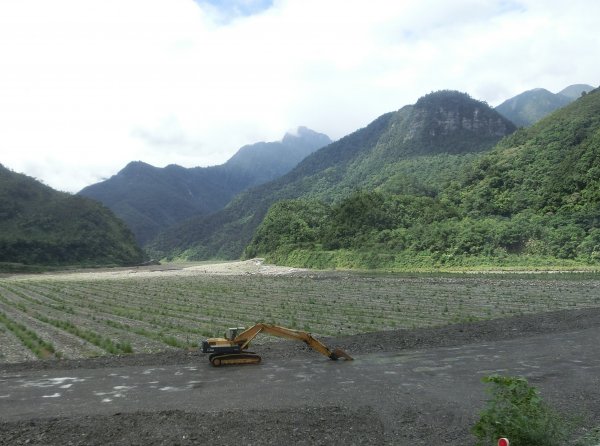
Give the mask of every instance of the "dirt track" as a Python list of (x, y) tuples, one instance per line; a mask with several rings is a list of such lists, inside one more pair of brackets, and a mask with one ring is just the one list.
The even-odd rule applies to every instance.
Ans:
[[(600, 308), (582, 311), (567, 311), (439, 328), (366, 334), (327, 340), (329, 344), (343, 347), (358, 359), (352, 363), (332, 363), (307, 350), (302, 345), (277, 343), (261, 346), (263, 365), (222, 370), (210, 368), (202, 355), (196, 352), (174, 352), (156, 355), (141, 355), (74, 361), (39, 362), (0, 366), (0, 416), (6, 421), (0, 425), (0, 444), (136, 444), (153, 445), (166, 444), (380, 444), (384, 443), (401, 445), (474, 444), (469, 430), (485, 397), (479, 380), (486, 372), (525, 375), (555, 407), (570, 415), (583, 415), (587, 427), (600, 426)], [(167, 374), (152, 378), (174, 386), (177, 373), (197, 379), (204, 387), (167, 396), (163, 394), (155, 396), (139, 382), (131, 397), (103, 406), (90, 397), (72, 395), (63, 404), (47, 398), (41, 406), (34, 404), (35, 397), (23, 394), (17, 399), (9, 389), (25, 392), (15, 380), (35, 381), (47, 376), (99, 376), (89, 384), (111, 389), (122, 384), (108, 375), (144, 376), (148, 367), (165, 369)], [(198, 370), (185, 372), (186, 366)]]

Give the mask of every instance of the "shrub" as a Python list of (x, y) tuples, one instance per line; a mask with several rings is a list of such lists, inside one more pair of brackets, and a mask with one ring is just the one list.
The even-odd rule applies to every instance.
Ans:
[(482, 412), (479, 421), (472, 427), (472, 432), (478, 439), (477, 446), (496, 445), (499, 437), (508, 437), (512, 444), (523, 446), (562, 446), (570, 433), (569, 425), (552, 409), (543, 401), (535, 387), (529, 385), (525, 378), (492, 375), (484, 378), (483, 382), (489, 384), (487, 391), (491, 396)]

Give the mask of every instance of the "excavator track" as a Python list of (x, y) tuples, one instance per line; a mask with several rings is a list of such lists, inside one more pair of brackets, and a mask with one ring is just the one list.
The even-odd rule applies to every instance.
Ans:
[(257, 364), (261, 362), (261, 357), (253, 352), (246, 352), (242, 353), (231, 353), (221, 354), (217, 353), (209, 356), (209, 360), (212, 365), (216, 367), (227, 365), (242, 365)]

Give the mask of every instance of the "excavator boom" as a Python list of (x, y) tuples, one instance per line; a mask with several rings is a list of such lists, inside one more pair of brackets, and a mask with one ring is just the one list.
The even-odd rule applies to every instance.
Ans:
[(311, 348), (333, 360), (341, 358), (348, 360), (354, 359), (341, 349), (330, 350), (327, 346), (315, 338), (309, 333), (265, 323), (259, 323), (237, 334), (241, 329), (229, 329), (232, 334), (230, 339), (224, 338), (211, 338), (203, 342), (202, 350), (206, 353), (212, 353), (209, 358), (211, 364), (218, 366), (226, 364), (240, 364), (259, 363), (262, 359), (254, 353), (246, 351), (250, 343), (258, 334), (263, 333), (275, 336), (303, 341)]

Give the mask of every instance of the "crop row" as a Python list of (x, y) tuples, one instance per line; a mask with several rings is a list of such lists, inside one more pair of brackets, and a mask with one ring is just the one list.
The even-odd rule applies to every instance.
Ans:
[(26, 347), (39, 358), (46, 358), (53, 355), (55, 352), (54, 346), (49, 342), (42, 339), (33, 331), (21, 324), (12, 320), (4, 313), (0, 311), (0, 323), (13, 333), (22, 343)]
[(564, 309), (600, 307), (600, 281), (597, 277), (580, 280), (550, 278), (480, 277), (411, 277), (389, 276), (369, 277), (340, 273), (313, 277), (229, 276), (186, 276), (139, 279), (68, 281), (38, 279), (18, 280), (0, 279), (0, 324), (15, 334), (22, 344), (38, 356), (44, 356), (43, 349), (28, 340), (38, 336), (39, 342), (54, 346), (54, 353), (76, 356), (161, 350), (167, 348), (195, 348), (200, 338), (221, 334), (228, 326), (247, 326), (262, 321), (309, 331), (317, 335), (341, 335), (389, 329), (422, 327)]
[(100, 314), (82, 313), (80, 308), (62, 305), (47, 299), (34, 292), (30, 292), (12, 284), (4, 284), (0, 289), (0, 307), (13, 313), (13, 318), (21, 319), (25, 323), (34, 323), (39, 327), (44, 327), (50, 337), (55, 337), (57, 332), (62, 336), (61, 348), (69, 351), (64, 353), (66, 357), (95, 355), (104, 353), (119, 354), (133, 352), (132, 343), (136, 346), (138, 351), (150, 351), (161, 349), (160, 344), (153, 345), (150, 349), (146, 348), (147, 342), (141, 342), (137, 339), (133, 339), (128, 331), (110, 329), (109, 321), (102, 319)]

